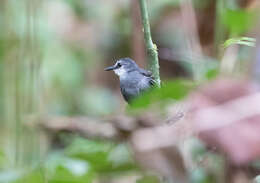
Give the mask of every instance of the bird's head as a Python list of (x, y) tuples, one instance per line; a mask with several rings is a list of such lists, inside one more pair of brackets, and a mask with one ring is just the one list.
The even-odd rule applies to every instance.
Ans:
[(119, 60), (114, 64), (115, 65), (106, 68), (103, 70), (108, 71), (113, 70), (118, 76), (122, 77), (129, 72), (133, 71), (138, 70), (138, 66), (137, 65), (132, 59), (128, 58), (123, 58)]

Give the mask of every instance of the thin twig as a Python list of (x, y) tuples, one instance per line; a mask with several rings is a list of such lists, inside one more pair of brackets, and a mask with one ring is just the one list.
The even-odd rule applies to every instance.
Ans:
[(150, 70), (151, 70), (156, 81), (158, 86), (160, 86), (160, 80), (159, 69), (158, 54), (156, 45), (154, 44), (153, 43), (151, 35), (149, 20), (147, 7), (146, 0), (139, 0), (139, 3), (141, 12), (142, 20), (144, 31), (144, 35), (145, 43), (149, 60), (149, 64)]

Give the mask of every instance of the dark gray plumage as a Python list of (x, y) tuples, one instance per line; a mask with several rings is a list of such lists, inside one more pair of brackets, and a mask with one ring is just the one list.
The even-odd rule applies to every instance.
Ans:
[(121, 93), (126, 101), (129, 102), (133, 99), (138, 96), (144, 91), (145, 91), (156, 84), (152, 76), (151, 72), (138, 67), (138, 66), (132, 59), (128, 58), (123, 58), (119, 60), (113, 66), (105, 68), (106, 71), (112, 70), (119, 76)]

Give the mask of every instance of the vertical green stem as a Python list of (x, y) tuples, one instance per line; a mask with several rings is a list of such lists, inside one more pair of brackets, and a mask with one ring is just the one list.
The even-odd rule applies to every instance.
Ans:
[(145, 43), (147, 51), (149, 62), (149, 67), (156, 81), (158, 86), (160, 86), (160, 80), (159, 67), (158, 54), (156, 45), (154, 44), (153, 43), (151, 35), (150, 26), (149, 22), (148, 11), (147, 7), (146, 0), (139, 0), (139, 3), (141, 12), (143, 27), (144, 31), (144, 35)]

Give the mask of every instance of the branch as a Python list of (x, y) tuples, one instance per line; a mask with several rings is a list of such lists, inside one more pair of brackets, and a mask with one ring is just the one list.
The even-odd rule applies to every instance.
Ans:
[(141, 12), (142, 20), (144, 31), (144, 35), (145, 43), (149, 60), (149, 67), (152, 72), (154, 77), (156, 81), (158, 86), (160, 86), (160, 78), (159, 69), (158, 54), (156, 45), (154, 44), (153, 43), (151, 35), (149, 20), (147, 7), (146, 0), (139, 0), (139, 3)]
[(149, 113), (145, 113), (140, 116), (134, 117), (121, 114), (120, 115), (103, 118), (92, 118), (85, 116), (77, 116), (73, 117), (63, 116), (26, 116), (26, 127), (44, 129), (48, 133), (53, 134), (57, 134), (60, 132), (70, 132), (88, 138), (95, 139), (118, 140), (124, 140), (128, 138), (131, 133), (137, 129), (145, 127), (152, 127), (158, 125), (158, 121), (162, 121), (162, 125), (166, 124), (169, 126), (174, 123), (182, 119), (183, 115), (177, 114), (170, 115), (166, 120), (162, 118), (159, 114)]

